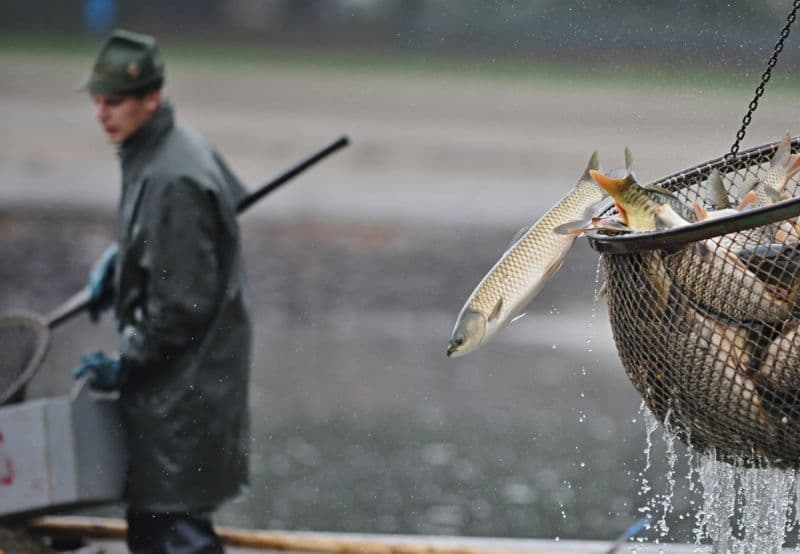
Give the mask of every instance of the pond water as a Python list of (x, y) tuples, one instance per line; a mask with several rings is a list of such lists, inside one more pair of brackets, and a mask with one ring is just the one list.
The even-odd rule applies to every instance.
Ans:
[[(518, 537), (613, 539), (657, 499), (673, 498), (666, 519), (671, 540), (693, 541), (697, 502), (664, 477), (686, 471), (668, 461), (666, 446), (656, 441), (650, 448), (639, 399), (617, 360), (602, 301), (596, 304), (597, 256), (580, 242), (561, 273), (532, 305), (529, 313), (498, 336), (497, 340), (465, 358), (446, 359), (445, 350), (455, 317), (469, 292), (504, 248), (511, 233), (504, 229), (432, 228), (296, 221), (271, 223), (251, 222), (243, 226), (256, 336), (250, 403), (252, 416), (251, 486), (247, 494), (219, 511), (218, 523), (243, 527), (353, 532), (417, 533)], [(0, 216), (0, 226), (12, 240), (0, 243), (2, 289), (0, 307), (48, 311), (82, 286), (89, 266), (113, 234), (111, 220), (65, 214), (42, 216)], [(113, 349), (115, 340), (112, 323), (106, 319), (97, 327), (80, 317), (55, 331), (49, 356), (29, 387), (32, 397), (65, 393), (71, 384), (70, 371), (82, 354), (100, 348)], [(122, 514), (119, 507), (92, 508), (91, 513)]]

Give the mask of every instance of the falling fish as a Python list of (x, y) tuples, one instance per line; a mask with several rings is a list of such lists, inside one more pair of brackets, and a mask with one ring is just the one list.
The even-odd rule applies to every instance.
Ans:
[(547, 280), (560, 269), (566, 256), (576, 239), (577, 235), (560, 235), (553, 232), (554, 227), (581, 217), (588, 221), (594, 214), (592, 208), (605, 197), (604, 193), (590, 178), (589, 171), (599, 169), (598, 156), (596, 151), (591, 157), (587, 168), (574, 189), (514, 241), (474, 290), (459, 314), (447, 350), (447, 356), (462, 356), (486, 343), (517, 316), (539, 292)]
[[(609, 234), (625, 234), (633, 231), (624, 222), (619, 213), (614, 215), (603, 217), (594, 217), (587, 221), (583, 220), (571, 221), (559, 225), (554, 228), (554, 232), (558, 234), (571, 235), (579, 235), (591, 231), (599, 231)], [(626, 164), (625, 168), (617, 168), (606, 171), (605, 175), (613, 179), (621, 179), (632, 173), (633, 157), (630, 149), (626, 146), (625, 151), (625, 160)]]

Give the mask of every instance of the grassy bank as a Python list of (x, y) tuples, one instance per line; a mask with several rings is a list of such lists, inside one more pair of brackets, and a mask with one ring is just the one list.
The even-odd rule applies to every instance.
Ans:
[[(687, 90), (748, 95), (760, 81), (761, 71), (735, 67), (727, 70), (703, 68), (701, 59), (696, 66), (673, 64), (654, 64), (644, 57), (636, 62), (620, 62), (610, 59), (600, 64), (586, 64), (574, 59), (558, 63), (537, 59), (535, 55), (504, 58), (420, 52), (393, 52), (377, 49), (345, 47), (338, 48), (285, 46), (263, 43), (219, 42), (177, 40), (163, 39), (162, 43), (166, 62), (198, 67), (212, 67), (216, 70), (228, 73), (272, 66), (287, 70), (409, 75), (423, 77), (505, 80), (510, 83), (578, 87), (584, 85), (621, 87), (636, 89)], [(0, 59), (48, 58), (81, 59), (92, 58), (98, 47), (98, 42), (83, 36), (42, 37), (8, 34), (0, 37)], [(768, 88), (773, 94), (793, 94), (800, 90), (800, 77), (778, 64)]]

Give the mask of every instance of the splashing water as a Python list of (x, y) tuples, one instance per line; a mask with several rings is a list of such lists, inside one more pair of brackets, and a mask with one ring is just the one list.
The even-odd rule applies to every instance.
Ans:
[[(797, 471), (772, 468), (750, 468), (719, 461), (713, 451), (700, 453), (688, 447), (686, 453), (688, 490), (701, 495), (701, 505), (694, 515), (693, 534), (697, 552), (707, 552), (709, 543), (714, 554), (780, 553), (789, 534), (800, 530), (800, 514), (798, 510), (800, 487)], [(658, 536), (656, 542), (667, 541), (670, 529), (666, 520), (673, 510), (672, 500), (675, 493), (677, 455), (675, 447), (676, 434), (669, 427), (669, 413), (663, 425), (659, 425), (656, 419), (646, 408), (642, 407), (646, 429), (645, 468), (640, 474), (640, 496), (645, 496), (653, 489), (645, 474), (651, 466), (652, 435), (657, 427), (663, 430), (668, 469), (665, 474), (667, 493), (653, 496), (639, 511), (651, 518)], [(800, 543), (795, 551), (800, 552)]]

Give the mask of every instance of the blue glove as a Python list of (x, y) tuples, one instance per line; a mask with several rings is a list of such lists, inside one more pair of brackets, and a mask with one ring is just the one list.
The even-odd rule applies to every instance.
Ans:
[(75, 379), (79, 379), (91, 373), (90, 384), (92, 389), (104, 392), (108, 392), (116, 390), (123, 384), (125, 376), (122, 367), (118, 353), (108, 356), (101, 351), (97, 351), (82, 358), (81, 364), (72, 372)]
[(107, 310), (113, 305), (115, 293), (114, 288), (114, 273), (116, 261), (118, 253), (118, 247), (116, 243), (112, 243), (95, 263), (90, 272), (88, 286), (90, 293), (88, 309), (91, 321), (97, 322), (102, 312)]

